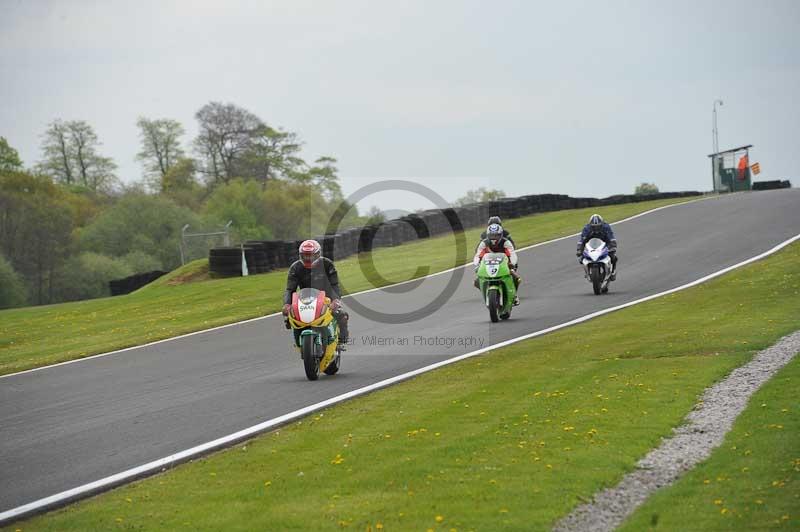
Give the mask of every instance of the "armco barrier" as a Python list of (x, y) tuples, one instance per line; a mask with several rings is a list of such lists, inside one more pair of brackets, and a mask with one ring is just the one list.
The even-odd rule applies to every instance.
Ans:
[[(368, 252), (381, 247), (397, 246), (404, 243), (446, 234), (452, 231), (477, 227), (485, 224), (490, 216), (496, 215), (504, 219), (511, 219), (549, 211), (584, 208), (701, 195), (696, 191), (658, 193), (649, 195), (616, 195), (605, 198), (573, 198), (567, 195), (553, 194), (528, 195), (444, 209), (432, 209), (407, 215), (384, 223), (348, 229), (341, 232), (317, 237), (323, 248), (323, 254), (336, 261), (361, 252)], [(302, 240), (281, 240), (277, 241), (249, 241), (244, 244), (249, 273), (260, 273), (277, 269), (285, 269), (297, 259), (297, 250)], [(219, 275), (241, 275), (241, 251), (238, 263), (231, 255), (236, 248), (216, 248), (209, 251), (209, 270)], [(771, 181), (752, 184), (754, 190), (773, 188), (787, 188), (792, 185), (787, 181)]]

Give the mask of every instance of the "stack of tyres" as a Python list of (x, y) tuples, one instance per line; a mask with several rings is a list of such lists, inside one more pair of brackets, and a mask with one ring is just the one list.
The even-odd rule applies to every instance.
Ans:
[(788, 180), (773, 180), (771, 181), (761, 181), (752, 183), (752, 190), (769, 190), (786, 188), (790, 188), (791, 184)]
[(270, 259), (269, 241), (246, 241), (244, 245), (253, 249), (254, 251), (247, 260), (249, 273), (264, 273), (268, 272), (272, 269), (272, 265)]
[(278, 243), (280, 252), (279, 253), (279, 268), (287, 268), (296, 260), (298, 252), (293, 240), (283, 240)]
[(390, 227), (391, 241), (390, 245), (395, 246), (400, 245), (408, 240), (405, 237), (406, 224), (405, 223), (394, 220), (386, 224)]
[(449, 228), (454, 232), (463, 231), (464, 226), (457, 210), (453, 208), (447, 208), (442, 210), (442, 214), (447, 221)]
[[(224, 247), (220, 248), (214, 248), (209, 251), (209, 270), (212, 272), (222, 276), (238, 276), (242, 275), (242, 248), (238, 247)], [(257, 274), (269, 271), (269, 264), (267, 260), (267, 255), (264, 250), (248, 246), (243, 248), (249, 274)]]
[(322, 252), (323, 256), (335, 260), (340, 257), (336, 257), (336, 234), (325, 234), (319, 241), (322, 248)]
[(338, 259), (344, 258), (357, 253), (358, 236), (360, 232), (360, 228), (352, 228), (346, 230), (341, 233), (337, 234), (334, 244), (334, 256)]
[(430, 233), (424, 221), (419, 214), (414, 213), (405, 216), (400, 219), (412, 227), (415, 235), (414, 239), (430, 238)]
[(209, 271), (221, 276), (241, 276), (242, 272), (241, 268), (242, 254), (241, 248), (237, 247), (222, 247), (220, 248), (213, 248), (209, 250)]
[(267, 259), (270, 269), (277, 269), (282, 268), (283, 261), (281, 261), (282, 245), (282, 241), (264, 241)]
[(364, 252), (371, 252), (373, 248), (373, 243), (375, 235), (377, 231), (377, 225), (367, 225), (362, 228), (359, 235), (358, 250), (359, 253)]
[(376, 230), (373, 239), (373, 248), (383, 247), (387, 247), (392, 245), (392, 241), (391, 226), (386, 223), (381, 223), (376, 226)]
[(148, 272), (140, 273), (121, 279), (109, 281), (109, 288), (112, 296), (128, 294), (148, 284), (166, 274), (168, 272), (158, 270)]

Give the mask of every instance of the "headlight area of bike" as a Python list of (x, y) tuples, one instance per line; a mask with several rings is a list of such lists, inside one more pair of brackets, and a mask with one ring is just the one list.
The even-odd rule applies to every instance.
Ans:
[[(309, 327), (324, 327), (330, 324), (333, 319), (333, 315), (330, 311), (330, 299), (326, 297), (319, 317), (310, 322), (306, 322), (294, 317), (294, 311), (290, 312), (288, 318), (289, 322), (292, 327), (297, 329)], [(312, 297), (300, 299), (299, 302), (304, 305), (308, 305), (313, 304), (316, 298)]]

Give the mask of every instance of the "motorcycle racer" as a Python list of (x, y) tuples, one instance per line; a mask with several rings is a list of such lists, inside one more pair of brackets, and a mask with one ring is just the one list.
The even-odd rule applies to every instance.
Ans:
[(592, 238), (598, 238), (604, 241), (608, 247), (609, 255), (611, 259), (612, 269), (610, 280), (612, 281), (616, 279), (617, 249), (617, 241), (610, 225), (604, 221), (602, 217), (598, 214), (593, 214), (590, 218), (588, 223), (584, 227), (578, 240), (576, 255), (580, 263), (582, 257), (585, 244)]
[[(522, 279), (517, 272), (518, 262), (518, 257), (513, 244), (510, 240), (504, 236), (504, 231), (501, 225), (497, 223), (493, 223), (488, 226), (486, 232), (486, 238), (480, 242), (473, 260), (473, 264), (476, 272), (484, 255), (488, 253), (504, 253), (509, 259), (510, 272), (514, 280), (515, 286), (517, 290)], [(517, 294), (514, 301), (516, 307), (520, 302)], [(476, 276), (474, 287), (479, 288), (479, 282)]]
[[(487, 227), (493, 224), (499, 224), (502, 228), (502, 222), (500, 216), (493, 216), (488, 219)], [(509, 231), (503, 228), (503, 237), (509, 241), (510, 241), (513, 246), (516, 247), (515, 243), (511, 237)], [(486, 231), (483, 231), (480, 236), (480, 240), (482, 241), (486, 239), (487, 235)]]
[(349, 314), (343, 310), (340, 292), (338, 273), (332, 260), (322, 256), (322, 247), (316, 240), (304, 240), (299, 247), (299, 260), (295, 261), (289, 268), (286, 287), (283, 298), (284, 302), (282, 312), (284, 316), (288, 316), (291, 311), (292, 294), (299, 288), (313, 288), (324, 291), (326, 295), (331, 301), (330, 308), (339, 325), (340, 333), (339, 343), (346, 346), (349, 336), (348, 326)]

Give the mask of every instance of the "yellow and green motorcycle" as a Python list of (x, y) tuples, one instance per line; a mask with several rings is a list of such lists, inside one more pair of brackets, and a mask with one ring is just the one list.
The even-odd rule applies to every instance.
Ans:
[(320, 372), (330, 375), (334, 375), (339, 371), (341, 362), (341, 350), (339, 346), (339, 327), (336, 319), (330, 309), (330, 299), (326, 297), (325, 292), (312, 288), (304, 288), (292, 295), (292, 301), (291, 310), (287, 318), (289, 325), (293, 331), (295, 346), (301, 354), (306, 375), (309, 380), (317, 380)]

